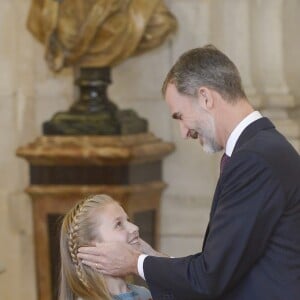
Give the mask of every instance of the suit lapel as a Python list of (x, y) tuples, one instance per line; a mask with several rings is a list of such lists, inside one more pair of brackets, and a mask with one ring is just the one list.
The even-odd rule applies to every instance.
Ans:
[(208, 225), (206, 229), (206, 231), (204, 237), (202, 249), (204, 249), (206, 240), (209, 232), (210, 227), (210, 223), (215, 211), (216, 207), (218, 201), (217, 200), (219, 196), (221, 189), (221, 185), (220, 183), (221, 179), (221, 175), (218, 180), (218, 182), (215, 191), (214, 195), (210, 212), (210, 216)]
[[(233, 151), (231, 158), (232, 159), (234, 155), (234, 153), (238, 151), (242, 146), (260, 131), (270, 129), (275, 127), (272, 122), (268, 119), (264, 117), (259, 119), (247, 126), (238, 139)], [(222, 188), (222, 174), (220, 174), (217, 185), (215, 191), (212, 203), (210, 215), (210, 220), (205, 233), (203, 244), (203, 250), (205, 245), (205, 244), (209, 231), (210, 223), (216, 210), (218, 202)], [(230, 161), (227, 163), (230, 164)]]

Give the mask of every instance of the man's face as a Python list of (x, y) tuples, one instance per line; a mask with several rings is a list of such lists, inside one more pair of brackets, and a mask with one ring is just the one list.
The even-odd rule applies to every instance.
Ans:
[(209, 152), (216, 152), (221, 150), (223, 148), (216, 142), (215, 127), (214, 120), (212, 116), (199, 105), (198, 99), (191, 96), (180, 94), (174, 84), (168, 84), (166, 91), (166, 101), (171, 112), (173, 118), (177, 120), (179, 123), (181, 134), (183, 138), (189, 138), (198, 139), (203, 147), (204, 151)]
[(139, 234), (139, 228), (128, 220), (128, 216), (120, 205), (116, 203), (109, 203), (103, 208), (97, 212), (95, 210), (95, 217), (97, 217), (97, 213), (99, 214), (99, 225), (97, 229), (100, 237), (100, 242), (117, 242), (115, 241), (125, 242), (133, 246), (138, 249), (140, 245)]

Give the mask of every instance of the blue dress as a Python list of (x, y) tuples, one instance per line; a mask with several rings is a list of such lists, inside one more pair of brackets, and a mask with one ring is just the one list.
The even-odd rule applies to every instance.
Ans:
[(128, 284), (128, 288), (129, 290), (128, 292), (117, 295), (115, 295), (111, 298), (114, 300), (152, 300), (152, 297), (149, 291), (149, 290), (144, 287), (135, 285)]

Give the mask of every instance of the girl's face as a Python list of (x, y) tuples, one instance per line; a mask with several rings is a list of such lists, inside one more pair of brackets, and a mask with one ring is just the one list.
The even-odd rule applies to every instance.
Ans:
[(107, 242), (118, 241), (125, 242), (132, 245), (136, 248), (140, 247), (139, 232), (139, 228), (128, 220), (128, 216), (120, 205), (116, 203), (108, 203), (105, 207), (101, 209), (101, 213), (99, 229), (100, 237), (102, 242)]

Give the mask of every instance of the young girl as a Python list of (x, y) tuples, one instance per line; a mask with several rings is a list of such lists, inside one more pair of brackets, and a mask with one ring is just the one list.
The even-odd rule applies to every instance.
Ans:
[(78, 248), (82, 246), (97, 242), (121, 241), (126, 242), (137, 248), (140, 246), (139, 231), (138, 227), (132, 223), (128, 221), (128, 216), (117, 202), (107, 195), (97, 195), (80, 202), (65, 215), (61, 229), (60, 247), (61, 259), (61, 265), (60, 300), (74, 300), (79, 297), (85, 300), (151, 300), (152, 298), (150, 293), (146, 288), (126, 283), (123, 278), (112, 277), (104, 275), (92, 268), (82, 264), (80, 259), (77, 258)]

